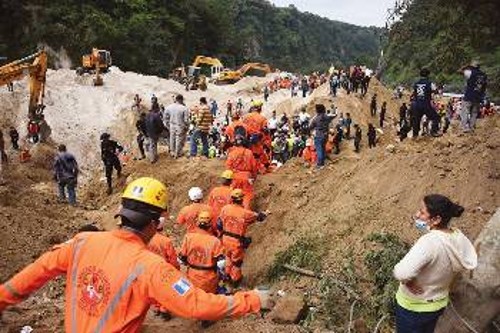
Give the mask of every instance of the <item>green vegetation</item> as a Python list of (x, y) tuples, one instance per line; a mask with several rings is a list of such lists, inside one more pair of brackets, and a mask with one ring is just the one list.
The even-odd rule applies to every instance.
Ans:
[(374, 286), (374, 292), (371, 301), (371, 307), (377, 316), (380, 316), (387, 313), (392, 313), (394, 306), (394, 298), (398, 287), (398, 283), (394, 278), (392, 273), (395, 265), (400, 261), (409, 250), (409, 246), (403, 242), (394, 234), (380, 234), (376, 233), (369, 236), (367, 240), (378, 244), (378, 248), (368, 252), (365, 256), (365, 264), (373, 280)]
[(277, 8), (265, 0), (180, 0), (176, 1), (158, 0), (55, 0), (42, 2), (34, 0), (5, 0), (0, 3), (0, 54), (15, 59), (32, 52), (39, 43), (44, 43), (57, 50), (64, 46), (75, 65), (79, 63), (82, 54), (88, 53), (94, 47), (111, 50), (115, 64), (122, 69), (165, 76), (174, 66), (191, 63), (196, 54), (217, 56), (228, 66), (240, 65), (250, 60), (270, 63), (274, 67), (289, 70), (325, 70), (331, 63), (349, 65), (358, 58), (375, 62), (378, 48), (378, 29), (361, 27), (329, 20), (312, 14), (299, 12), (295, 7)]
[(296, 277), (297, 274), (286, 269), (283, 265), (288, 264), (300, 268), (312, 271), (319, 274), (321, 270), (324, 254), (326, 253), (325, 242), (324, 238), (318, 235), (309, 234), (301, 237), (293, 244), (285, 250), (276, 254), (275, 259), (268, 271), (267, 277), (271, 281), (276, 281), (282, 276), (287, 276)]
[(419, 69), (424, 66), (430, 68), (434, 79), (438, 82), (446, 83), (455, 90), (461, 91), (463, 86), (463, 77), (457, 71), (473, 59), (480, 59), (483, 64), (482, 68), (489, 75), (489, 94), (500, 99), (500, 32), (500, 25), (497, 17), (500, 10), (500, 2), (496, 0), (482, 0), (478, 1), (462, 0), (414, 0), (408, 10), (402, 17), (390, 30), (389, 42), (386, 48), (386, 58), (387, 68), (384, 79), (392, 83), (410, 83), (414, 81)]

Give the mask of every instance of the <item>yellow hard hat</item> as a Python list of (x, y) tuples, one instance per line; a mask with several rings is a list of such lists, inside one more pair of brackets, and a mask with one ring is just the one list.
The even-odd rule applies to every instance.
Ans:
[(260, 100), (255, 100), (253, 101), (251, 106), (254, 107), (261, 107), (263, 106), (263, 102)]
[(149, 177), (143, 177), (138, 179), (131, 182), (127, 187), (123, 193), (122, 199), (128, 199), (133, 200), (153, 206), (161, 209), (166, 211), (168, 200), (168, 191), (166, 186), (161, 182), (153, 178)]
[(229, 170), (225, 170), (221, 175), (221, 178), (229, 180), (231, 180), (234, 178), (234, 174), (233, 171)]
[(208, 224), (212, 223), (211, 222), (212, 217), (210, 212), (208, 211), (201, 211), (198, 215), (198, 220), (197, 218), (198, 225)]
[(242, 190), (240, 189), (235, 189), (233, 190), (232, 190), (231, 194), (231, 198), (234, 199), (239, 200), (243, 198), (244, 196), (244, 194)]

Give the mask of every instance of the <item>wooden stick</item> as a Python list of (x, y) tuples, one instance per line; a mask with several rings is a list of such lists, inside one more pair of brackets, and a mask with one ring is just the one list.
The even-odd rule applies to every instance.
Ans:
[(321, 278), (321, 276), (310, 270), (308, 270), (304, 269), (289, 265), (290, 264), (285, 264), (282, 266), (286, 269), (302, 275), (308, 276), (316, 278)]

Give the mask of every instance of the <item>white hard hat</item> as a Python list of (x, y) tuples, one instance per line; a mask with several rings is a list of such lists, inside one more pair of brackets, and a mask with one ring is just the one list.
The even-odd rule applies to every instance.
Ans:
[(203, 192), (201, 188), (197, 187), (193, 187), (189, 189), (188, 195), (191, 201), (202, 200), (203, 198)]

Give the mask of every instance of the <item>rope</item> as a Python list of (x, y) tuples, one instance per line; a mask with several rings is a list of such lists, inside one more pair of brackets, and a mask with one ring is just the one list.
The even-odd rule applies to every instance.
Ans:
[(386, 314), (382, 316), (378, 322), (373, 332), (373, 333), (377, 333), (382, 323), (388, 316), (387, 314)]
[(454, 306), (454, 305), (450, 298), (450, 302), (451, 308), (452, 310), (455, 314), (460, 320), (471, 332), (475, 333), (479, 333), (479, 331), (478, 331), (462, 317), (458, 312)]
[(349, 321), (348, 326), (348, 333), (352, 332), (351, 331), (352, 322), (353, 316), (354, 307), (357, 302), (357, 300), (354, 300), (354, 301), (351, 306), (350, 309)]

